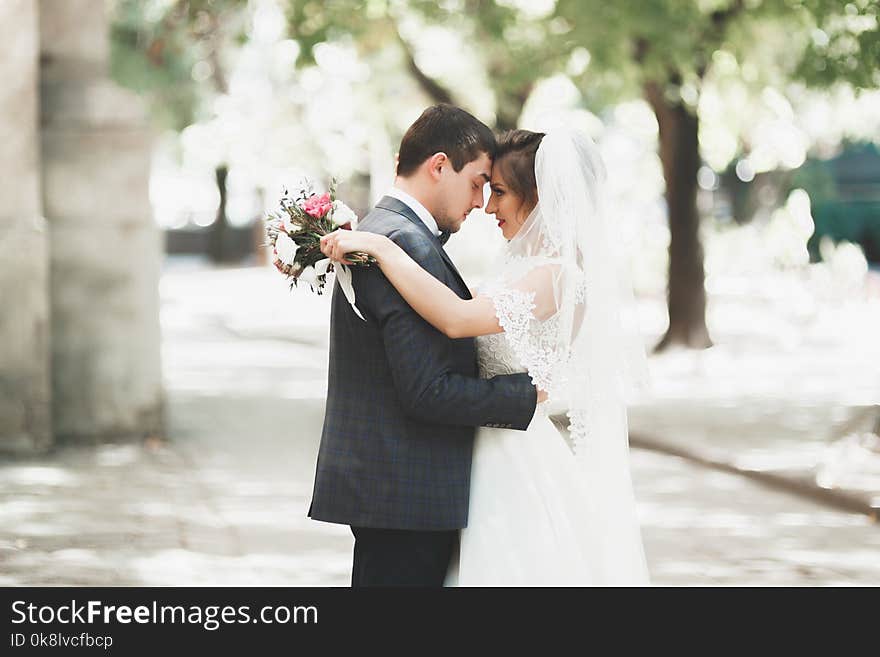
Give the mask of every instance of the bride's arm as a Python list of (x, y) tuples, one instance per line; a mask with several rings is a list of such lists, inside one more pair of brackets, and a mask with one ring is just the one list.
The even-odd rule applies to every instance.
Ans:
[(493, 302), (488, 297), (477, 297), (470, 300), (462, 299), (449, 288), (421, 267), (390, 239), (382, 235), (367, 232), (338, 230), (321, 238), (321, 250), (328, 258), (345, 263), (344, 254), (355, 252), (365, 252), (375, 257), (384, 275), (406, 301), (421, 317), (450, 338), (464, 338), (503, 332), (498, 322)]

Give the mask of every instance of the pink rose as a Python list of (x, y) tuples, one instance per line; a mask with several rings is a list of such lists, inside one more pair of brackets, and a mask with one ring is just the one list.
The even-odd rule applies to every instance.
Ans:
[(332, 207), (332, 205), (329, 192), (320, 196), (313, 195), (304, 201), (302, 208), (306, 213), (315, 218), (322, 218), (329, 212)]

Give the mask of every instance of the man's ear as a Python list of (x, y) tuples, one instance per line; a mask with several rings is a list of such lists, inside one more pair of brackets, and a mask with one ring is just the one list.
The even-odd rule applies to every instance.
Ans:
[(441, 152), (436, 153), (428, 159), (428, 170), (433, 179), (439, 179), (442, 172), (443, 167), (449, 166), (449, 160), (445, 153)]

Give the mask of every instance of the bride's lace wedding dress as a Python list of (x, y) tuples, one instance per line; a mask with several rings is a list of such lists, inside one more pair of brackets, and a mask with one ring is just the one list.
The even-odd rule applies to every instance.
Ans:
[(535, 167), (538, 202), (507, 246), (487, 285), (479, 293), (491, 299), (502, 332), (476, 338), (481, 377), (527, 371), (537, 387), (548, 392), (550, 403), (566, 412), (568, 431), (557, 429), (543, 403), (525, 432), (501, 428), (479, 428), (474, 445), (468, 525), (461, 533), (460, 552), (449, 570), (448, 585), (646, 585), (648, 581), (629, 466), (626, 396), (645, 365), (644, 346), (638, 331), (626, 321), (632, 290), (622, 269), (615, 224), (604, 211), (603, 193), (607, 178), (597, 146), (582, 133), (564, 127), (547, 132), (537, 149)]
[[(468, 526), (461, 533), (459, 553), (453, 560), (446, 580), (446, 586), (585, 586), (648, 585), (648, 577), (638, 527), (624, 537), (622, 544), (610, 544), (599, 534), (604, 530), (599, 505), (614, 505), (615, 501), (591, 487), (564, 437), (540, 406), (526, 431), (481, 427), (477, 433), (473, 455)], [(524, 371), (505, 332), (476, 338), (480, 375), (485, 378)]]

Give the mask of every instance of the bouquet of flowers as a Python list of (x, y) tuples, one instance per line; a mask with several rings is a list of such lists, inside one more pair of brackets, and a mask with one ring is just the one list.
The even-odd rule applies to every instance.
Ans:
[[(353, 230), (356, 226), (357, 216), (345, 203), (336, 198), (336, 181), (332, 180), (328, 192), (317, 194), (311, 181), (304, 180), (296, 196), (292, 197), (287, 189), (283, 190), (279, 210), (270, 214), (266, 222), (268, 245), (272, 249), (274, 266), (291, 281), (291, 288), (301, 282), (307, 283), (314, 292), (322, 295), (328, 273), (334, 271), (334, 265), (324, 257), (320, 249), (320, 237), (339, 229)], [(376, 261), (370, 256), (360, 253), (346, 254), (346, 259), (358, 266), (367, 266)]]
[[(283, 190), (279, 211), (270, 214), (266, 222), (268, 245), (272, 249), (274, 266), (291, 281), (291, 288), (301, 282), (307, 283), (313, 292), (322, 295), (326, 282), (327, 274), (335, 271), (341, 288), (356, 314), (364, 319), (356, 307), (350, 272), (346, 265), (334, 264), (321, 253), (320, 246), (320, 237), (340, 229), (356, 229), (357, 216), (348, 206), (336, 197), (336, 179), (330, 182), (329, 191), (319, 195), (315, 191), (311, 181), (304, 180), (296, 196), (292, 198), (287, 189)], [(356, 266), (368, 266), (375, 263), (375, 259), (364, 253), (346, 254), (346, 259)]]

